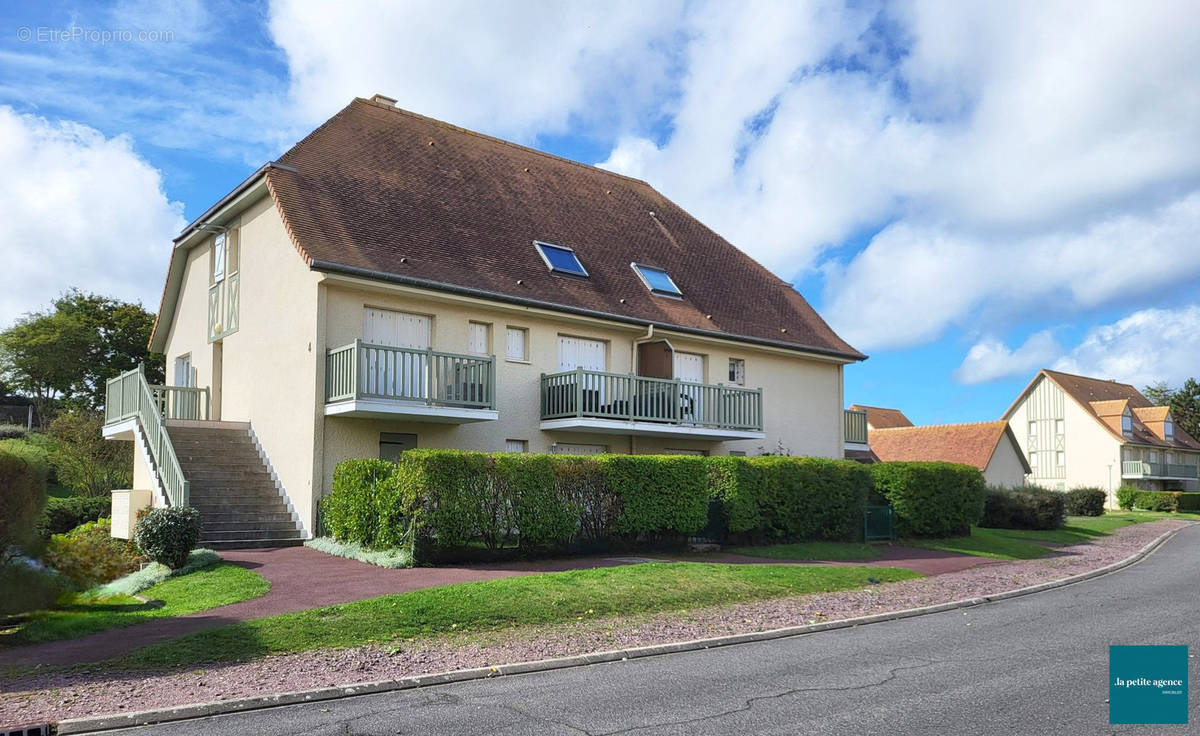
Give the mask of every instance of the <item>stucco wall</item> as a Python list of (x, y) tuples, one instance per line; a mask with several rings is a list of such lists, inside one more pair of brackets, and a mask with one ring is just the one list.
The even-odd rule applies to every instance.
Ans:
[[(607, 370), (623, 374), (633, 371), (634, 340), (645, 335), (645, 328), (550, 316), (526, 309), (466, 301), (432, 301), (422, 295), (399, 293), (380, 287), (326, 283), (324, 289), (326, 346), (333, 349), (362, 337), (364, 306), (391, 309), (431, 316), (432, 348), (440, 351), (467, 353), (469, 321), (491, 324), (491, 352), (496, 355), (498, 420), (461, 425), (340, 417), (325, 417), (322, 460), (324, 483), (327, 489), (336, 463), (347, 457), (376, 457), (380, 432), (417, 433), (418, 446), (502, 451), (507, 439), (527, 440), (530, 452), (549, 452), (555, 443), (606, 445), (613, 452), (659, 453), (670, 449), (706, 451), (715, 455), (737, 450), (756, 455), (761, 447), (774, 451), (780, 444), (795, 455), (842, 457), (841, 365), (657, 331), (654, 338), (667, 338), (676, 350), (705, 355), (705, 382), (727, 383), (728, 360), (733, 357), (745, 359), (745, 386), (764, 388), (764, 439), (721, 442), (698, 440), (540, 430), (540, 374), (556, 372), (559, 334), (607, 341)], [(529, 329), (527, 364), (505, 359), (505, 333), (508, 326)]]
[(992, 485), (1009, 487), (1025, 485), (1025, 470), (1021, 460), (1019, 447), (1015, 445), (1007, 437), (1002, 437), (990, 461), (983, 472), (986, 483)]
[(165, 345), (166, 367), (166, 383), (175, 385), (174, 364), (178, 357), (190, 354), (197, 387), (212, 386), (212, 347), (207, 341), (207, 296), (210, 274), (210, 252), (212, 241), (211, 236), (201, 244), (191, 248), (186, 257), (185, 268), (173, 321), (169, 330)]

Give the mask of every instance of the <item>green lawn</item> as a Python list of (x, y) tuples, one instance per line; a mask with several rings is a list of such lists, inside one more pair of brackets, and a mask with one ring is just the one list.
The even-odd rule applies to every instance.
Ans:
[(815, 542), (781, 544), (761, 546), (745, 546), (729, 548), (728, 552), (749, 556), (785, 560), (847, 561), (875, 559), (883, 555), (877, 546), (861, 543)]
[(256, 572), (228, 563), (221, 562), (177, 578), (172, 578), (139, 593), (150, 602), (143, 602), (127, 595), (96, 599), (79, 595), (66, 605), (57, 609), (37, 612), (13, 629), (0, 635), (0, 645), (16, 645), (78, 637), (109, 629), (133, 625), (150, 619), (177, 616), (262, 596), (269, 591), (270, 584)]
[(1032, 559), (1052, 554), (1054, 550), (1036, 542), (1066, 545), (1075, 544), (1112, 533), (1116, 529), (1132, 524), (1154, 521), (1166, 518), (1197, 519), (1200, 515), (1192, 514), (1175, 514), (1137, 511), (1133, 512), (1111, 512), (1099, 517), (1068, 517), (1065, 526), (1056, 530), (1015, 530), (972, 527), (971, 536), (940, 539), (902, 539), (901, 544), (942, 551), (1009, 560)]
[(772, 565), (757, 566), (704, 563), (648, 563), (607, 568), (552, 573), (444, 586), (234, 624), (140, 649), (113, 663), (120, 668), (146, 669), (260, 657), (268, 654), (401, 641), (419, 637), (484, 632), (520, 626), (556, 623), (596, 617), (670, 611), (866, 586), (871, 576), (881, 583), (921, 577), (910, 570), (890, 568)]

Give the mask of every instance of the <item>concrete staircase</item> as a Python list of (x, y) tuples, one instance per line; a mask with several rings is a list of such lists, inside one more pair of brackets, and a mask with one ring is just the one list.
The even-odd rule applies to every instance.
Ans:
[(185, 478), (190, 482), (190, 505), (198, 509), (202, 520), (201, 547), (216, 549), (251, 548), (294, 546), (302, 543), (304, 537), (276, 486), (251, 437), (248, 424), (228, 422), (168, 421), (167, 430)]

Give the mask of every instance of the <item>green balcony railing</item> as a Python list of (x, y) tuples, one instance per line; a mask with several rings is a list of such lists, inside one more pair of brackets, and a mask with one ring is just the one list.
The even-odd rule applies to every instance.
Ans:
[(495, 362), (492, 356), (464, 355), (427, 350), (373, 345), (357, 340), (353, 344), (327, 350), (325, 391), (327, 403), (363, 399), (377, 399), (424, 403), (429, 406), (447, 406), (465, 408), (495, 409)]
[(848, 410), (844, 410), (844, 422), (845, 442), (849, 443), (868, 444), (867, 412), (860, 410)]
[(1122, 477), (1144, 477), (1194, 479), (1200, 477), (1200, 465), (1174, 464), (1140, 461), (1123, 461), (1122, 466)]
[[(106, 381), (105, 425), (112, 424), (129, 419), (136, 419), (141, 427), (153, 461), (155, 474), (169, 504), (173, 506), (187, 506), (189, 499), (189, 483), (184, 476), (165, 426), (165, 418), (199, 418), (195, 417), (173, 417), (169, 412), (176, 404), (168, 388), (174, 389), (178, 387), (159, 387), (160, 393), (156, 396), (139, 367)], [(207, 388), (200, 395), (197, 388), (188, 393), (175, 393), (174, 396), (188, 396), (182, 402), (183, 407), (199, 409), (199, 395), (204, 396), (204, 411), (207, 418)]]
[(661, 423), (741, 431), (762, 431), (763, 401), (761, 389), (711, 385), (672, 379), (663, 379), (580, 369), (541, 376), (541, 416), (543, 420), (578, 417)]

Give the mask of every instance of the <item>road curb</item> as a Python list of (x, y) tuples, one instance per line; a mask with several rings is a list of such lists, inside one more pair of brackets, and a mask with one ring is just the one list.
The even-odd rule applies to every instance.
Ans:
[(81, 734), (242, 712), (280, 706), (326, 701), (346, 697), (407, 690), (450, 683), (553, 670), (786, 638), (949, 611), (1033, 594), (1070, 585), (1111, 573), (1140, 562), (1189, 524), (1164, 533), (1127, 558), (1100, 568), (1061, 579), (991, 595), (873, 615), (749, 633), (591, 653), (558, 658), (462, 670), (344, 686), (290, 692), (113, 715), (62, 720), (55, 725), (57, 734)]

